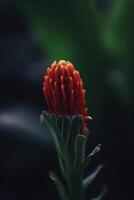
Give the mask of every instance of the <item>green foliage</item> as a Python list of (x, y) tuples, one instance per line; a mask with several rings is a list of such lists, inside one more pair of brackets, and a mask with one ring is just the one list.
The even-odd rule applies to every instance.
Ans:
[(80, 167), (82, 162), (83, 162), (85, 155), (85, 149), (86, 137), (83, 135), (77, 135), (75, 139), (74, 152), (74, 168), (76, 171), (79, 170), (79, 166)]
[(85, 158), (81, 164), (82, 169), (83, 168), (87, 167), (91, 160), (93, 156), (97, 154), (100, 150), (101, 144), (98, 144), (92, 152), (86, 157)]
[[(63, 175), (67, 184), (67, 188), (64, 188), (64, 187), (61, 182), (54, 173), (51, 173), (51, 178), (54, 182), (55, 183), (60, 195), (61, 199), (65, 199), (69, 198), (69, 200), (84, 200), (84, 194), (86, 190), (90, 185), (93, 181), (99, 172), (102, 167), (102, 165), (98, 166), (92, 174), (84, 179), (83, 177), (83, 173), (85, 169), (89, 163), (89, 161), (100, 149), (100, 145), (97, 146), (89, 155), (90, 156), (85, 157), (86, 136), (82, 135), (81, 132), (81, 127), (83, 123), (83, 121), (82, 116), (65, 116), (53, 114), (50, 114), (46, 112), (42, 112), (42, 119), (44, 120), (48, 127), (51, 133), (54, 140), (57, 151), (57, 155), (59, 160), (59, 164)], [(67, 134), (67, 137), (64, 136), (64, 134)], [(66, 193), (67, 190), (67, 195)]]
[(92, 174), (85, 178), (83, 182), (84, 188), (85, 189), (87, 189), (89, 185), (93, 182), (100, 170), (102, 169), (103, 165), (99, 165), (94, 171), (93, 173), (92, 171)]
[(62, 200), (69, 200), (69, 198), (67, 196), (65, 189), (63, 185), (59, 179), (56, 175), (55, 173), (51, 172), (50, 172), (49, 176), (53, 182), (54, 182), (59, 193), (59, 195), (61, 199)]
[(104, 45), (113, 56), (118, 60), (119, 64), (119, 69), (121, 72), (124, 78), (124, 88), (122, 88), (122, 93), (125, 93), (126, 98), (132, 103), (134, 96), (132, 91), (134, 90), (133, 72), (134, 72), (133, 68), (134, 62), (133, 49), (134, 51), (134, 36), (133, 38), (134, 32), (134, 14), (133, 16), (134, 10), (134, 1), (132, 0), (117, 0), (119, 1), (115, 1), (115, 3), (111, 9), (111, 11), (109, 15), (105, 21), (103, 30), (102, 39)]
[(64, 158), (65, 151), (65, 147), (62, 136), (61, 135), (58, 129), (56, 122), (56, 117), (55, 115), (51, 115), (47, 114), (47, 112), (42, 113), (45, 115), (44, 119), (46, 124), (48, 127), (56, 145), (56, 147), (58, 151), (59, 154)]

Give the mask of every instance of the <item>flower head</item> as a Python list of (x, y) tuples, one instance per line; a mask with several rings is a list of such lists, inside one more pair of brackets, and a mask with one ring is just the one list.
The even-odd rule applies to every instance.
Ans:
[(74, 68), (73, 64), (67, 61), (61, 60), (58, 62), (54, 61), (49, 69), (48, 67), (47, 73), (44, 77), (43, 87), (43, 91), (48, 107), (48, 112), (63, 115), (70, 115), (68, 116), (77, 115), (81, 115), (83, 116), (85, 120), (87, 120), (91, 119), (91, 117), (87, 115), (87, 110), (85, 96), (86, 91), (83, 87), (83, 83), (80, 77), (80, 75), (78, 71)]

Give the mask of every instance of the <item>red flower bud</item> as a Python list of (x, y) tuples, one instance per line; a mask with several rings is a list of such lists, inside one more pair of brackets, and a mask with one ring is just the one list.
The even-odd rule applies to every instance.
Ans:
[(83, 83), (80, 77), (80, 75), (78, 71), (74, 68), (73, 64), (67, 61), (61, 60), (57, 63), (56, 61), (52, 63), (51, 67), (47, 69), (47, 73), (44, 78), (43, 87), (43, 91), (48, 107), (48, 112), (57, 114), (73, 116), (71, 115), (81, 115), (85, 118), (83, 119), (86, 120), (93, 119), (89, 116), (87, 116), (87, 110), (85, 96), (85, 90), (83, 87)]

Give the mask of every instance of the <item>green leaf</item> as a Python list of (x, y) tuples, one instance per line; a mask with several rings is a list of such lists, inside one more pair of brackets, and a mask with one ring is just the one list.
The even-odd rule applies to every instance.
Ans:
[(66, 179), (66, 168), (65, 161), (66, 163), (65, 158), (65, 145), (63, 139), (59, 130), (56, 123), (56, 115), (52, 114), (48, 114), (47, 112), (42, 113), (44, 114), (44, 117), (43, 118), (49, 129), (51, 133), (55, 143), (57, 152), (57, 156), (59, 161), (59, 164), (63, 175)]
[(89, 156), (91, 156), (89, 157), (93, 156), (100, 151), (101, 145), (102, 144), (98, 144), (95, 148), (90, 154)]
[(74, 152), (74, 170), (77, 170), (81, 164), (84, 159), (85, 150), (86, 136), (82, 135), (77, 135), (75, 139)]
[(62, 173), (65, 179), (67, 179), (66, 167), (66, 163), (64, 158), (61, 156), (60, 155), (58, 152), (57, 155), (60, 167)]
[(63, 119), (64, 117), (60, 115), (56, 117), (56, 124), (59, 129), (59, 130), (61, 134), (62, 137), (64, 125), (64, 120)]
[(100, 171), (102, 169), (103, 165), (99, 165), (92, 174), (88, 176), (88, 177), (84, 179), (83, 183), (84, 187), (84, 189), (87, 189), (89, 185), (93, 182), (97, 175)]
[(55, 184), (60, 196), (61, 200), (69, 200), (69, 199), (66, 192), (64, 187), (60, 180), (59, 179), (56, 175), (55, 173), (51, 172), (50, 171), (49, 176), (51, 179)]
[(100, 150), (101, 148), (101, 144), (98, 144), (94, 149), (83, 161), (81, 165), (82, 168), (88, 167), (87, 166), (91, 160), (93, 156), (97, 154)]
[(63, 141), (60, 131), (59, 131), (57, 126), (56, 123), (56, 116), (54, 115), (45, 113), (44, 119), (46, 124), (47, 124), (48, 127), (51, 133), (55, 143), (56, 147), (57, 148), (59, 153), (60, 153), (62, 157), (64, 157), (65, 149), (64, 141)]
[(67, 139), (69, 136), (71, 131), (72, 117), (66, 116), (64, 116), (64, 125), (63, 136), (65, 143), (67, 143)]
[(80, 134), (81, 129), (81, 125), (83, 121), (83, 117), (79, 115), (80, 116), (74, 116), (72, 117), (71, 126), (71, 130), (69, 136), (68, 134), (67, 143), (68, 145), (71, 141), (71, 144), (73, 140), (74, 142), (74, 140), (76, 136), (76, 135)]
[(67, 142), (67, 139), (70, 134), (71, 128), (71, 122), (72, 118), (66, 115), (65, 116), (59, 115), (58, 117), (57, 115), (57, 119), (56, 122), (59, 129), (61, 133), (62, 137), (63, 138), (65, 143)]
[(81, 116), (73, 116), (71, 120), (70, 128), (67, 139), (66, 143), (66, 147), (69, 161), (69, 168), (72, 170), (74, 166), (74, 147), (75, 139), (76, 135), (79, 135), (81, 130), (81, 125), (83, 121), (83, 117)]

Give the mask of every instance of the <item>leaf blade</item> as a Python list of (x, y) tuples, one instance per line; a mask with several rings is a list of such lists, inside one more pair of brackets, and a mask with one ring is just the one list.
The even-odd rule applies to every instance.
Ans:
[(49, 175), (50, 179), (54, 182), (59, 194), (61, 198), (61, 200), (69, 200), (69, 199), (66, 193), (65, 189), (63, 185), (57, 176), (54, 172), (50, 172)]
[(80, 166), (84, 159), (85, 150), (86, 136), (82, 135), (77, 135), (75, 139), (74, 150), (74, 169), (75, 169), (77, 170)]
[(94, 171), (94, 172), (84, 179), (83, 183), (84, 189), (87, 189), (88, 187), (94, 180), (100, 171), (102, 169), (103, 165), (99, 165)]

